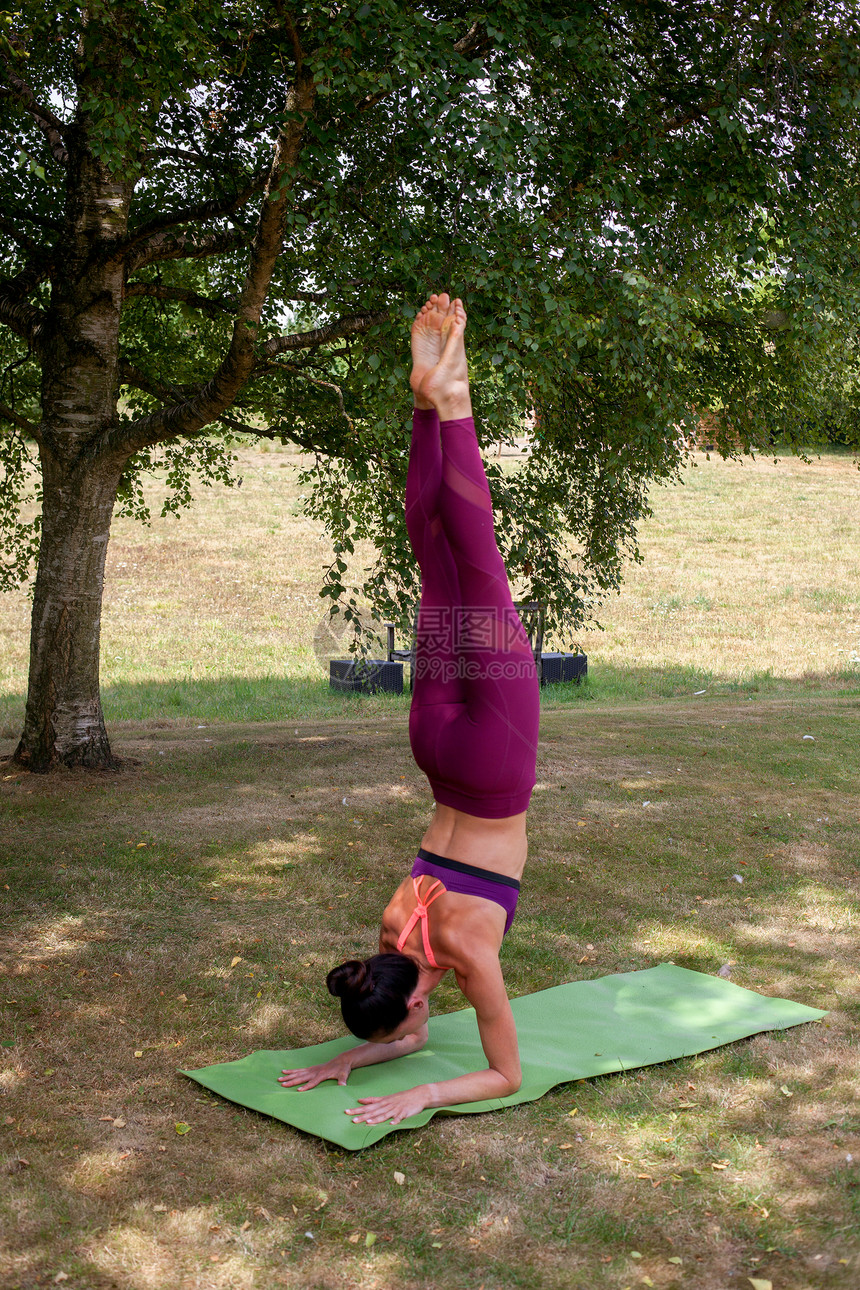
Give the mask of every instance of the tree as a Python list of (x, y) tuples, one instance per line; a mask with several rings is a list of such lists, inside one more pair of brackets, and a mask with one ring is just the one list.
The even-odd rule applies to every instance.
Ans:
[[(343, 558), (357, 537), (371, 536), (381, 553), (363, 588), (384, 611), (403, 610), (416, 587), (399, 514), (405, 468), (405, 319), (431, 288), (443, 286), (468, 298), (478, 414), (491, 440), (513, 434), (530, 408), (540, 412), (536, 449), (514, 476), (492, 475), (505, 553), (526, 594), (546, 601), (557, 626), (576, 624), (599, 593), (617, 584), (653, 482), (673, 478), (683, 457), (677, 428), (708, 402), (752, 444), (767, 434), (785, 403), (811, 397), (823, 332), (842, 335), (855, 315), (857, 196), (845, 164), (856, 152), (858, 74), (856, 5), (786, 0), (763, 6), (737, 0), (607, 0), (601, 4), (513, 0), (477, 7), (450, 0), (180, 0), (167, 6), (123, 0), (44, 6), (25, 0), (0, 17), (0, 254), (0, 414), (7, 584), (24, 575), (37, 545), (29, 690), (18, 760), (37, 770), (54, 764), (111, 765), (98, 691), (99, 612), (111, 516), (117, 503), (143, 516), (140, 471), (167, 462), (173, 508), (187, 500), (193, 473), (230, 475), (230, 437), (274, 435), (311, 453), (309, 508), (327, 520), (337, 551), (322, 592), (352, 611)], [(33, 452), (38, 455), (41, 521), (20, 520)]]

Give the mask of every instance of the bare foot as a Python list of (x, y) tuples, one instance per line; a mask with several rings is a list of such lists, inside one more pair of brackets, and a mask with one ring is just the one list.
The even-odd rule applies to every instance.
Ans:
[(441, 421), (470, 417), (472, 413), (469, 389), (468, 369), (464, 343), (466, 315), (462, 302), (459, 298), (451, 302), (441, 327), (442, 352), (438, 361), (424, 376), (415, 393), (437, 409)]
[(421, 384), (430, 370), (437, 365), (441, 356), (443, 345), (442, 329), (450, 308), (450, 300), (447, 293), (432, 294), (418, 313), (412, 325), (411, 342), (413, 366), (409, 381), (415, 395), (416, 406), (426, 408), (433, 406), (419, 394)]

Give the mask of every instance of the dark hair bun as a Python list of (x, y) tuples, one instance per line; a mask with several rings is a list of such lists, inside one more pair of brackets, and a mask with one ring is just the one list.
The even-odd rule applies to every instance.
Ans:
[(376, 954), (365, 961), (350, 960), (332, 969), (325, 978), (330, 993), (341, 999), (341, 1010), (345, 1024), (358, 1037), (364, 1039), (387, 1035), (394, 1031), (407, 1016), (409, 998), (416, 988), (419, 977), (418, 965), (413, 959), (400, 953)]
[(332, 969), (328, 974), (326, 979), (329, 992), (334, 996), (341, 997), (357, 993), (364, 993), (367, 989), (371, 988), (368, 979), (370, 975), (366, 963), (358, 960), (350, 960)]

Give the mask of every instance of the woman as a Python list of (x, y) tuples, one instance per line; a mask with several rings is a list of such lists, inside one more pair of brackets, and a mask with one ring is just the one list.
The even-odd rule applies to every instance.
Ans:
[(406, 495), (407, 528), (422, 575), (422, 594), (416, 630), (415, 676), (409, 736), (416, 762), (428, 776), (437, 807), (410, 875), (400, 885), (383, 913), (378, 955), (363, 962), (351, 961), (328, 973), (329, 991), (340, 997), (345, 1024), (367, 1042), (321, 1066), (284, 1071), (279, 1083), (306, 1090), (329, 1078), (344, 1085), (351, 1070), (417, 1051), (426, 1043), (429, 995), (449, 969), (476, 1013), (487, 1069), (384, 1097), (360, 1098), (360, 1106), (346, 1111), (359, 1124), (397, 1123), (423, 1109), (502, 1097), (518, 1090), (521, 1078), (516, 1029), (499, 962), (500, 945), (513, 919), (527, 853), (526, 810), (534, 784), (540, 695), (531, 647), (514, 608), (503, 562), (496, 546), (490, 497), (473, 423), (464, 340), (466, 316), (460, 299), (431, 295), (412, 327), (414, 415)]

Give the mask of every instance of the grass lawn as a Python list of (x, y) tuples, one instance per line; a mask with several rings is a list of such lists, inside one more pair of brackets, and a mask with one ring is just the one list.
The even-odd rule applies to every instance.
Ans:
[[(858, 477), (847, 458), (738, 466), (702, 460), (683, 489), (661, 491), (643, 540), (646, 561), (604, 613), (605, 633), (587, 635), (590, 684), (546, 697), (524, 896), (502, 957), (511, 994), (668, 961), (713, 974), (723, 966), (739, 984), (830, 1010), (822, 1022), (741, 1042), (698, 1058), (565, 1086), (534, 1103), (483, 1117), (442, 1118), (353, 1155), (220, 1101), (175, 1073), (263, 1048), (299, 1047), (342, 1033), (322, 977), (330, 964), (373, 949), (380, 907), (409, 864), (429, 811), (429, 794), (408, 753), (405, 699), (330, 696), (310, 645), (319, 610), (312, 583), (326, 547), (296, 512), (290, 457), (247, 452), (242, 491), (211, 491), (187, 518), (141, 530), (120, 522), (112, 543), (105, 625), (105, 695), (121, 772), (38, 777), (0, 768), (0, 1286), (122, 1288), (418, 1290), (427, 1287), (713, 1290), (855, 1288), (860, 1280), (860, 1091), (857, 920), (860, 730)], [(8, 596), (2, 621), (2, 752), (11, 752), (20, 717), (26, 642), (24, 599)], [(462, 1005), (455, 986), (442, 983), (437, 1009)]]

